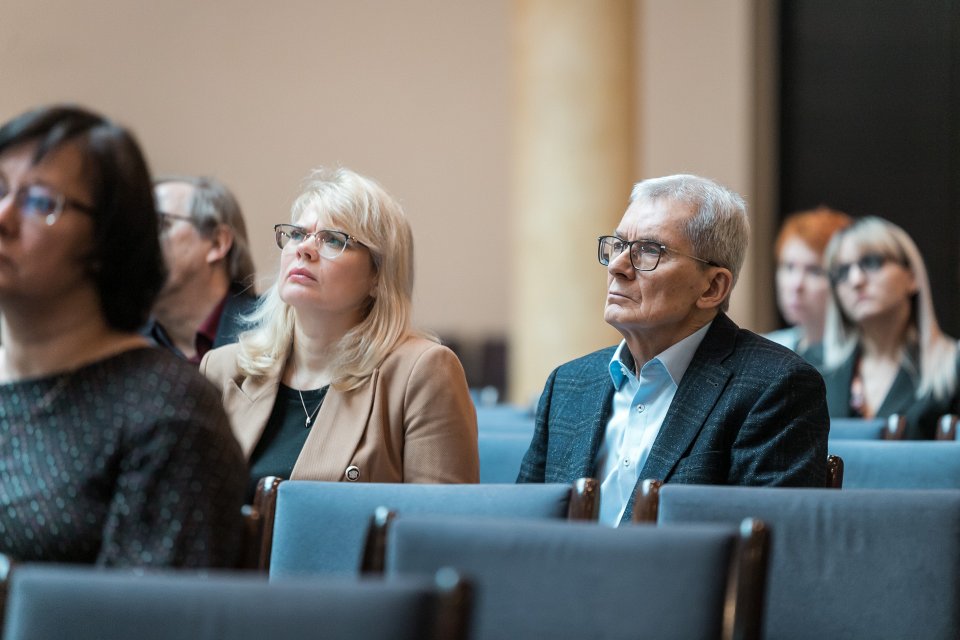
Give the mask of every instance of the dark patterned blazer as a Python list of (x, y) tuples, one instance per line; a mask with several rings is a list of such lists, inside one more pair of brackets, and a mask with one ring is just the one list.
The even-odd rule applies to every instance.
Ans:
[[(684, 375), (639, 478), (654, 478), (669, 482), (711, 484), (824, 487), (826, 480), (826, 464), (829, 421), (823, 380), (818, 371), (793, 352), (751, 332), (741, 329), (722, 313), (715, 318)], [(616, 347), (610, 347), (562, 365), (551, 373), (539, 402), (533, 439), (521, 466), (518, 482), (572, 482), (578, 478), (596, 476), (596, 458), (612, 409), (613, 386), (608, 366)], [(633, 507), (632, 497), (621, 522), (630, 521)]]

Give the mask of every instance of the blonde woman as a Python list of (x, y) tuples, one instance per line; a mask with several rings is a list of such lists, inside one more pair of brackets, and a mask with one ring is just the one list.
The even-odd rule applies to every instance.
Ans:
[(949, 411), (954, 402), (957, 384), (957, 345), (955, 340), (941, 332), (935, 315), (927, 273), (916, 244), (900, 227), (880, 218), (866, 217), (834, 235), (825, 253), (825, 265), (831, 277), (832, 293), (827, 312), (824, 346), (828, 408), (832, 417), (885, 417), (894, 413), (907, 415), (907, 438), (921, 439), (934, 437), (937, 416)]
[(292, 224), (275, 225), (276, 241), (281, 250), (279, 276), (250, 320), (254, 327), (240, 336), (239, 343), (208, 352), (200, 369), (221, 390), (224, 406), (250, 467), (250, 496), (258, 478), (268, 475), (333, 481), (458, 483), (479, 481), (476, 417), (461, 364), (452, 351), (410, 329), (413, 274), (413, 243), (410, 227), (398, 203), (375, 182), (346, 169), (314, 171), (292, 209)]

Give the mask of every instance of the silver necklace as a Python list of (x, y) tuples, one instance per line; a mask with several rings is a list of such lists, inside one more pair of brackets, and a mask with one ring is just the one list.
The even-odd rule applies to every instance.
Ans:
[(308, 412), (301, 391), (297, 389), (299, 398), (300, 398), (303, 409), (306, 417), (304, 425), (305, 429), (310, 427), (316, 415), (319, 411), (323, 403), (324, 398), (322, 396), (317, 406), (312, 412)]

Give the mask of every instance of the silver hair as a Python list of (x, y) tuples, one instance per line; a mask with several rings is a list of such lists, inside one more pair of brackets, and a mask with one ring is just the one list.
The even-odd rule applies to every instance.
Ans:
[[(710, 179), (688, 174), (680, 174), (645, 180), (635, 185), (629, 201), (667, 199), (686, 206), (696, 213), (683, 225), (682, 231), (691, 245), (696, 256), (729, 269), (732, 275), (732, 285), (736, 284), (746, 256), (750, 230), (745, 201), (740, 195)], [(729, 294), (720, 307), (723, 312), (729, 309)]]
[(231, 229), (233, 233), (232, 245), (226, 257), (226, 262), (229, 278), (232, 283), (248, 286), (253, 285), (255, 270), (244, 220), (238, 201), (226, 186), (217, 179), (206, 176), (165, 176), (154, 181), (154, 186), (166, 183), (182, 183), (191, 186), (193, 190), (190, 208), (190, 215), (200, 232), (209, 235), (221, 224)]

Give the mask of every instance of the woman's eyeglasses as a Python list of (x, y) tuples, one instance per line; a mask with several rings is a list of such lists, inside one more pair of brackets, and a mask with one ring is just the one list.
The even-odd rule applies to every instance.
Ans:
[(876, 253), (869, 253), (862, 256), (856, 261), (841, 263), (835, 266), (830, 273), (830, 277), (833, 284), (836, 285), (846, 282), (850, 276), (851, 270), (855, 265), (863, 274), (878, 272), (887, 262), (895, 262), (905, 266), (903, 262), (882, 254)]
[(23, 219), (42, 221), (48, 226), (53, 226), (67, 206), (89, 214), (94, 212), (94, 208), (69, 197), (43, 184), (22, 185), (16, 191), (12, 192), (7, 184), (0, 180), (0, 200), (6, 199), (9, 195), (13, 194), (14, 203)]
[(282, 249), (290, 244), (297, 246), (311, 238), (315, 241), (320, 255), (328, 259), (334, 259), (340, 256), (349, 244), (366, 245), (345, 232), (332, 230), (319, 230), (312, 233), (301, 227), (289, 224), (276, 224), (274, 228), (278, 247)]

